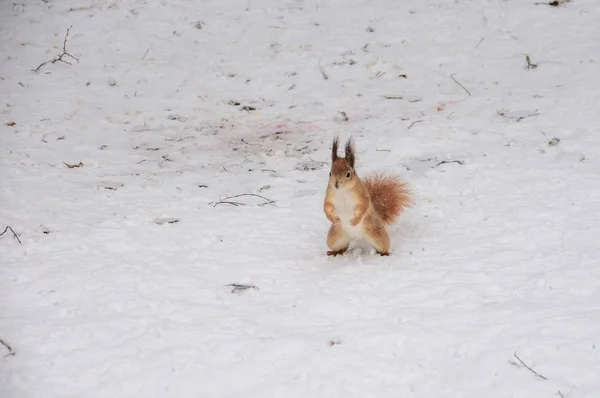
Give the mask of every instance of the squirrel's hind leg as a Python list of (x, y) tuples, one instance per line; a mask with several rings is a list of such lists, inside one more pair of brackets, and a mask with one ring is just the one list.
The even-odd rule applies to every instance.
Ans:
[(372, 217), (365, 225), (364, 231), (366, 240), (372, 245), (373, 245), (378, 253), (383, 256), (388, 256), (391, 243), (390, 244), (390, 239), (382, 221), (378, 218)]
[(347, 251), (350, 242), (350, 238), (348, 234), (344, 231), (340, 223), (335, 223), (337, 224), (332, 224), (329, 230), (327, 238), (327, 245), (331, 250), (327, 252), (327, 256), (334, 256), (342, 254)]

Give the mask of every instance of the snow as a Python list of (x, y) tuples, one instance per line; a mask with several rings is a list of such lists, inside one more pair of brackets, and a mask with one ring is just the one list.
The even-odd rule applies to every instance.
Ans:
[[(597, 397), (600, 386), (600, 276), (598, 238), (600, 231), (598, 50), (600, 46), (600, 2), (576, 0), (554, 7), (517, 0), (336, 1), (332, 0), (162, 1), (46, 1), (0, 2), (1, 105), (0, 146), (0, 227), (11, 226), (19, 235), (21, 246), (9, 231), (0, 238), (0, 337), (13, 351), (0, 344), (0, 397), (108, 397)], [(327, 257), (325, 239), (329, 225), (322, 210), (332, 136), (356, 136), (358, 173), (396, 170), (412, 186), (417, 202), (390, 230), (391, 257), (379, 257), (364, 243), (343, 256)], [(46, 64), (37, 73), (31, 70), (60, 54), (67, 28), (72, 25), (65, 48), (80, 62)], [(229, 283), (256, 286), (234, 292)], [(537, 67), (526, 69), (525, 53)], [(218, 204), (220, 199), (246, 205)]]

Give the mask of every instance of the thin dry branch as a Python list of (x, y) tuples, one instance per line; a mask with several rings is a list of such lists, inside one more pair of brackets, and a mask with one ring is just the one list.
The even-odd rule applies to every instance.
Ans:
[(529, 370), (537, 377), (539, 377), (545, 380), (549, 380), (546, 377), (540, 374), (533, 369), (529, 366), (518, 356), (516, 352), (514, 352), (514, 356), (523, 366)]
[(471, 93), (459, 82), (458, 82), (454, 76), (454, 74), (451, 74), (450, 77), (465, 91), (470, 97), (471, 95)]
[(231, 293), (236, 293), (239, 291), (243, 291), (252, 289), (253, 290), (259, 290), (257, 286), (253, 285), (231, 283), (233, 284), (228, 284), (224, 286), (229, 287), (231, 287)]
[(325, 71), (325, 70), (321, 64), (321, 59), (319, 59), (319, 68), (324, 80), (328, 80), (329, 78), (329, 77)]
[(548, 3), (540, 2), (534, 3), (534, 5), (546, 5), (556, 7), (562, 4), (564, 4), (569, 2), (572, 0), (555, 0)]
[(274, 203), (275, 201), (260, 195), (254, 194), (245, 193), (241, 194), (230, 196), (224, 198), (220, 198), (219, 202), (213, 202), (209, 203), (215, 207), (220, 204), (229, 204), (235, 206), (239, 206), (246, 205), (245, 203), (236, 201), (232, 201), (230, 200), (240, 197), (247, 196), (258, 197), (266, 202), (259, 204), (259, 206), (263, 206)]
[(19, 243), (19, 244), (23, 244), (22, 243), (19, 238), (15, 231), (10, 226), (6, 226), (5, 230), (1, 233), (0, 232), (0, 236), (4, 235), (9, 229), (13, 234), (14, 238), (16, 238)]
[(437, 167), (443, 164), (456, 163), (460, 164), (458, 165), (463, 165), (465, 162), (461, 160), (445, 160), (440, 162), (436, 165), (432, 167), (434, 168)]
[(64, 59), (65, 57), (70, 58), (74, 60), (79, 64), (79, 59), (68, 52), (66, 47), (68, 38), (72, 25), (67, 29), (64, 39), (63, 44), (63, 48), (62, 53), (58, 55), (53, 59), (42, 63), (36, 68), (31, 70), (35, 71), (33, 72), (38, 72), (43, 66), (50, 63), (62, 62), (72, 66), (72, 63)]
[(423, 122), (425, 120), (419, 120), (415, 121), (408, 126), (407, 130), (410, 130), (415, 124)]
[(538, 65), (532, 63), (530, 58), (528, 54), (525, 54), (526, 64), (526, 69), (533, 69), (537, 68)]
[(4, 346), (8, 351), (8, 352), (4, 357), (10, 356), (14, 356), (15, 354), (15, 353), (11, 346), (2, 339), (0, 337), (0, 344)]

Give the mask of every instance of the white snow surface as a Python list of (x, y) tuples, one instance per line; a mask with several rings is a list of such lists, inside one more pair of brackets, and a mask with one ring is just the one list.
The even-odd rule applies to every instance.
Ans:
[[(600, 1), (574, 0), (555, 7), (522, 0), (280, 0), (162, 0), (21, 0), (0, 2), (0, 120), (0, 227), (12, 226), (22, 243), (9, 231), (0, 237), (0, 398), (59, 397), (375, 397), (600, 397), (600, 134)], [(325, 240), (329, 224), (322, 210), (332, 137), (356, 137), (358, 175), (374, 171), (397, 171), (411, 186), (417, 202), (390, 229), (392, 256), (378, 257), (367, 244), (355, 244), (345, 256), (327, 258)], [(72, 24), (65, 49), (80, 62), (39, 64), (61, 54), (66, 31)], [(244, 205), (214, 204), (226, 195), (260, 194), (274, 203), (250, 195), (231, 199)], [(230, 284), (253, 284), (256, 288), (232, 292)], [(525, 53), (537, 68), (526, 68)]]

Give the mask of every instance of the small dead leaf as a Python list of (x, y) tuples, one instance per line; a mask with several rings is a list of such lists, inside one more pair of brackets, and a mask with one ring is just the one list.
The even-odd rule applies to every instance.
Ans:
[(24, 83), (23, 83), (19, 81), (18, 83), (21, 87), (25, 87)]
[(69, 164), (63, 161), (63, 162), (69, 169), (73, 168), (77, 168), (85, 166), (84, 165), (81, 161), (77, 164)]
[(73, 169), (77, 167), (83, 167), (83, 163), (80, 162), (76, 164), (71, 164), (64, 162), (63, 162), (68, 168)]
[(12, 121), (11, 122), (7, 122), (6, 125), (11, 127), (16, 125), (16, 122)]

